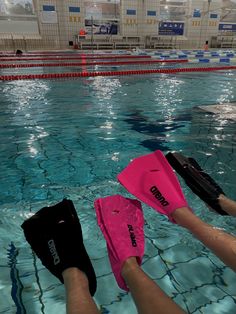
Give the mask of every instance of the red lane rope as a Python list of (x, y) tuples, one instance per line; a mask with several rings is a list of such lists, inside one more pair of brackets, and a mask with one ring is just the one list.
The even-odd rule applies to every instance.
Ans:
[(77, 63), (39, 63), (35, 64), (31, 63), (27, 64), (20, 64), (22, 63), (16, 64), (0, 64), (0, 68), (19, 68), (40, 67), (53, 67), (74, 66), (81, 66), (102, 65), (120, 65), (139, 64), (143, 64), (164, 63), (184, 63), (188, 62), (188, 60), (182, 59), (176, 59), (178, 60), (173, 59), (170, 59), (166, 60), (143, 60), (123, 61), (104, 61), (106, 62), (100, 61), (96, 62), (86, 62), (86, 60), (83, 61), (85, 62)]
[(22, 57), (10, 58), (0, 58), (0, 61), (27, 61), (50, 60), (72, 60), (91, 59), (134, 59), (140, 59), (147, 58), (147, 59), (151, 58), (151, 56), (145, 55), (117, 55), (107, 56), (99, 55), (95, 56), (93, 55), (89, 56), (85, 55), (79, 55), (81, 56), (74, 57), (74, 56), (66, 58), (62, 57), (46, 58), (43, 57), (39, 58), (26, 58)]
[(40, 74), (12, 75), (0, 76), (0, 80), (5, 81), (15, 80), (36, 79), (42, 79), (65, 78), (72, 78), (85, 77), (108, 76), (117, 76), (132, 75), (153, 74), (158, 73), (163, 74), (167, 74), (185, 72), (207, 72), (223, 70), (236, 70), (236, 66), (223, 66), (221, 67), (196, 68), (188, 68), (168, 69), (164, 69), (142, 70), (133, 70), (121, 71), (87, 72), (88, 71), (77, 73), (60, 73)]

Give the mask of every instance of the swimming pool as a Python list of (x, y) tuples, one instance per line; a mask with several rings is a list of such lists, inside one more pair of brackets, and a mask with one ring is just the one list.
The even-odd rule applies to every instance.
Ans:
[[(42, 265), (34, 256), (24, 238), (20, 225), (28, 215), (44, 206), (58, 202), (64, 197), (73, 200), (82, 224), (85, 244), (94, 266), (98, 280), (98, 288), (95, 298), (103, 313), (122, 313), (135, 314), (136, 310), (129, 294), (119, 289), (112, 274), (107, 255), (105, 241), (96, 223), (93, 202), (95, 198), (118, 193), (123, 195), (130, 196), (116, 181), (116, 176), (128, 163), (134, 157), (159, 149), (165, 153), (170, 150), (182, 150), (184, 154), (194, 156), (205, 169), (217, 180), (228, 195), (233, 198), (236, 189), (235, 174), (235, 149), (236, 141), (234, 120), (223, 119), (204, 111), (198, 110), (195, 106), (236, 101), (236, 73), (228, 71), (224, 73), (183, 73), (167, 75), (163, 74), (132, 77), (100, 77), (69, 80), (36, 80), (0, 82), (1, 151), (0, 160), (1, 189), (0, 208), (0, 264), (1, 268), (0, 287), (0, 313), (65, 313), (64, 288)], [(143, 268), (174, 300), (190, 313), (224, 313), (231, 314), (235, 313), (236, 301), (235, 273), (225, 266), (186, 231), (172, 224), (152, 209), (143, 205), (146, 223), (145, 227), (146, 245)], [(184, 192), (190, 204), (202, 218), (235, 234), (235, 218), (221, 217), (209, 212), (204, 204), (181, 181)]]

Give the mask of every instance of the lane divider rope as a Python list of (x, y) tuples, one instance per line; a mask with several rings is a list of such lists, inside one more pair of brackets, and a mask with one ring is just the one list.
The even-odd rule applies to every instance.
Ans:
[(83, 66), (104, 65), (109, 65), (113, 66), (118, 65), (144, 64), (163, 63), (184, 63), (189, 61), (187, 60), (181, 60), (177, 59), (177, 60), (173, 59), (170, 59), (166, 60), (143, 60), (123, 61), (110, 61), (86, 62), (74, 63), (76, 62), (68, 63), (69, 62), (63, 63), (29, 63), (21, 64), (23, 63), (4, 64), (0, 64), (0, 68), (21, 68), (40, 67), (53, 67), (74, 66)]
[(236, 66), (223, 66), (219, 67), (207, 67), (189, 68), (167, 69), (156, 69), (138, 70), (116, 71), (107, 71), (91, 72), (83, 71), (85, 72), (63, 73), (59, 73), (39, 74), (35, 74), (13, 75), (1, 75), (0, 80), (4, 81), (19, 80), (39, 79), (70, 78), (86, 77), (109, 76), (118, 76), (131, 75), (154, 74), (166, 74), (186, 72), (209, 72), (213, 71), (232, 70), (236, 70)]

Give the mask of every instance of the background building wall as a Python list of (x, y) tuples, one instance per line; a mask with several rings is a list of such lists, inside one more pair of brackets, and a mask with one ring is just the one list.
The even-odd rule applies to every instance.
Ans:
[[(212, 36), (217, 36), (218, 32), (220, 18), (221, 12), (221, 2), (219, 1), (210, 2), (197, 0), (192, 0), (191, 7), (189, 11), (189, 15), (186, 19), (186, 36), (191, 42), (192, 47), (195, 48), (199, 47), (203, 47), (205, 41), (209, 41), (209, 45)], [(201, 15), (198, 17), (197, 11)]]
[(230, 23), (236, 23), (236, 0), (216, 0), (212, 1), (208, 0), (122, 0), (55, 0), (33, 0), (34, 11), (33, 13), (26, 7), (25, 0), (20, 0), (24, 5), (28, 15), (18, 15), (9, 11), (7, 7), (8, 0), (0, 0), (0, 39), (7, 35), (11, 36), (18, 35), (26, 36), (29, 40), (34, 38), (41, 39), (41, 43), (42, 47), (55, 48), (69, 48), (69, 41), (75, 43), (75, 39), (81, 29), (85, 29), (85, 20), (89, 20), (93, 16), (94, 22), (102, 24), (104, 22), (118, 23), (118, 35), (107, 36), (107, 41), (122, 37), (125, 41), (128, 37), (135, 37), (146, 44), (151, 37), (159, 36), (159, 26), (169, 22), (170, 27), (178, 23), (184, 23), (184, 32), (182, 36), (174, 36), (184, 40), (188, 48), (202, 48), (207, 39), (211, 44), (211, 38), (219, 34), (219, 22)]

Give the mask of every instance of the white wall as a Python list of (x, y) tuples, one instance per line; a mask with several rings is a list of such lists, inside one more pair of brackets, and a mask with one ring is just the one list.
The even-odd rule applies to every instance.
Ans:
[[(193, 42), (193, 48), (203, 48), (204, 43), (208, 40), (210, 44), (211, 36), (217, 36), (221, 11), (219, 8), (221, 7), (221, 1), (214, 1), (209, 4), (208, 1), (192, 0), (189, 14), (189, 18), (186, 21), (186, 37)], [(193, 18), (193, 13), (194, 9), (199, 9), (201, 12), (201, 17), (197, 18)], [(216, 13), (219, 17), (214, 19), (210, 18), (210, 13)]]
[[(85, 9), (83, 0), (34, 0), (35, 8), (38, 19), (38, 25), (36, 21), (12, 21), (0, 20), (0, 33), (37, 33), (39, 24), (39, 32), (45, 43), (50, 46), (56, 48), (67, 48), (69, 41), (74, 40), (76, 34), (78, 34), (80, 29), (84, 27)], [(206, 40), (210, 40), (211, 36), (216, 36), (218, 32), (219, 21), (221, 12), (222, 0), (215, 0), (210, 2), (210, 7), (207, 0), (189, 0), (187, 3), (185, 22), (185, 31), (184, 35), (191, 44), (191, 48), (202, 48)], [(160, 20), (160, 0), (121, 0), (120, 29), (120, 35), (125, 36), (140, 36), (145, 41), (146, 36), (151, 36), (158, 35), (158, 23)], [(57, 22), (45, 23), (42, 19), (42, 15), (43, 5), (54, 5), (57, 17)], [(69, 12), (69, 6), (73, 6), (80, 7), (80, 12), (73, 13)], [(193, 18), (193, 13), (194, 9), (200, 9), (201, 13), (201, 18)], [(218, 14), (218, 19), (212, 19), (209, 18), (209, 11)], [(147, 10), (157, 11), (157, 16), (147, 16)], [(127, 9), (136, 10), (136, 15), (127, 15)], [(115, 38), (115, 34), (111, 37)]]
[(18, 21), (4, 20), (0, 20), (0, 33), (7, 33), (26, 34), (37, 34), (39, 33), (37, 21)]
[[(141, 1), (127, 0), (121, 2), (121, 35), (132, 36), (137, 36), (138, 34), (138, 16), (140, 7), (139, 3), (143, 2)], [(127, 15), (127, 10), (134, 10), (136, 11), (136, 15)]]

